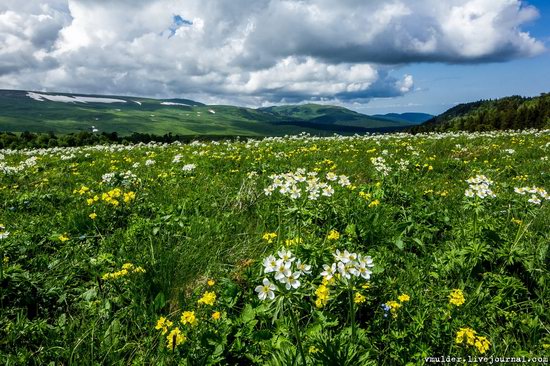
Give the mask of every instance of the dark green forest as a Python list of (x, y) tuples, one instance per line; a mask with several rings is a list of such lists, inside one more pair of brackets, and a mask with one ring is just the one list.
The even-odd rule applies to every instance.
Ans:
[(470, 103), (460, 104), (418, 126), (410, 128), (412, 133), (455, 131), (468, 131), (513, 130), (534, 128), (538, 129), (550, 127), (550, 93), (544, 93), (537, 97), (530, 97), (512, 96), (494, 100), (482, 100)]
[(230, 139), (235, 139), (237, 136), (231, 136), (217, 135), (213, 136), (203, 135), (175, 135), (170, 133), (163, 135), (159, 135), (140, 133), (134, 133), (128, 136), (119, 136), (116, 132), (108, 133), (104, 132), (99, 134), (88, 132), (82, 132), (57, 135), (52, 132), (48, 133), (33, 133), (26, 131), (22, 133), (0, 132), (0, 149), (50, 148), (59, 147), (73, 147), (104, 144), (124, 144), (147, 143), (151, 142), (170, 143), (177, 141), (187, 143), (196, 140), (208, 141)]

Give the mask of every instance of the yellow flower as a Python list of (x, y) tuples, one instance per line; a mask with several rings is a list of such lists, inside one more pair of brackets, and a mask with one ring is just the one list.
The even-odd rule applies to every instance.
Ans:
[(272, 243), (273, 241), (277, 236), (277, 234), (273, 232), (274, 233), (266, 233), (261, 237), (269, 243)]
[(88, 216), (93, 220), (95, 220), (97, 216), (98, 215), (94, 212), (95, 213), (92, 213)]
[(463, 293), (460, 289), (453, 289), (450, 295), (449, 296), (449, 303), (450, 303), (458, 307), (459, 306), (463, 304), (464, 304), (465, 300)]
[(327, 238), (329, 240), (338, 240), (340, 238), (340, 234), (339, 232), (335, 230), (331, 230), (328, 235)]
[(475, 346), (481, 354), (483, 354), (489, 349), (490, 343), (487, 339), (488, 338), (484, 337), (480, 336), (481, 337), (476, 337), (475, 344)]
[(218, 311), (214, 311), (216, 312), (213, 312), (211, 317), (212, 317), (213, 320), (219, 320), (221, 317), (221, 313)]
[(94, 199), (90, 198), (89, 197), (86, 201), (88, 205), (92, 205), (94, 203)]
[(158, 321), (157, 322), (155, 329), (160, 330), (162, 330), (162, 334), (164, 334), (168, 332), (168, 328), (170, 328), (173, 324), (172, 322), (164, 317), (160, 317)]
[(7, 256), (4, 256), (3, 259), (3, 263), (4, 265), (8, 265), (10, 260), (11, 259)]
[(122, 269), (125, 270), (129, 270), (133, 269), (134, 265), (131, 263), (126, 263), (122, 265)]
[(366, 283), (361, 286), (363, 289), (369, 289), (370, 287), (370, 283)]
[(212, 306), (214, 303), (216, 299), (216, 294), (213, 292), (206, 291), (202, 297), (198, 301), (199, 304), (204, 304)]
[(370, 208), (378, 206), (380, 203), (381, 202), (377, 199), (375, 199), (375, 200), (370, 203), (369, 203), (368, 207)]
[(131, 202), (130, 201), (135, 199), (136, 196), (134, 192), (132, 191), (130, 192), (124, 193), (124, 197), (123, 199), (125, 203)]
[(403, 295), (398, 296), (398, 300), (401, 302), (405, 302), (410, 300), (410, 296), (406, 294), (401, 294)]
[(65, 242), (69, 240), (69, 237), (64, 234), (62, 236), (61, 234), (58, 238), (61, 242)]
[(326, 285), (322, 284), (316, 289), (315, 293), (317, 297), (317, 298), (315, 302), (316, 307), (321, 308), (325, 306), (328, 302), (330, 292), (329, 288)]
[(189, 325), (193, 326), (197, 324), (197, 320), (194, 311), (184, 311), (182, 315), (180, 320), (182, 324), (186, 325), (187, 324), (191, 324)]
[(314, 354), (318, 352), (319, 352), (319, 348), (318, 350), (315, 346), (310, 346), (308, 351), (310, 354)]
[(361, 304), (365, 302), (366, 301), (366, 297), (361, 294), (362, 293), (356, 292), (354, 298), (354, 302), (357, 304)]
[(462, 344), (466, 339), (467, 344), (472, 345), (474, 345), (476, 337), (476, 331), (470, 328), (466, 327), (462, 328), (460, 328), (456, 335), (455, 342), (458, 344)]
[(208, 286), (212, 287), (213, 286), (215, 285), (215, 281), (213, 279), (209, 279), (207, 282)]
[(171, 350), (172, 351), (174, 351), (176, 347), (186, 341), (186, 339), (185, 335), (183, 335), (178, 327), (175, 327), (170, 333), (167, 337), (167, 348)]

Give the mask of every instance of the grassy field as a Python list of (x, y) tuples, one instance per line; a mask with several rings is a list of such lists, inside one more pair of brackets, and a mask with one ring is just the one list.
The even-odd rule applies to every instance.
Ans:
[(422, 365), (429, 356), (542, 358), (550, 353), (549, 273), (550, 213), (548, 190), (550, 186), (550, 131), (467, 133), (316, 138), (305, 136), (222, 142), (162, 145), (108, 146), (0, 152), (0, 358), (5, 365), (35, 364), (40, 365), (211, 365)]

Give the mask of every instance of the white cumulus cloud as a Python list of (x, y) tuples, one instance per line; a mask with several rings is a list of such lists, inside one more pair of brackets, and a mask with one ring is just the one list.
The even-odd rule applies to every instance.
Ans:
[(255, 105), (285, 101), (329, 100), (362, 102), (374, 97), (394, 97), (414, 90), (414, 75), (398, 75), (399, 65), (417, 62), (472, 63), (497, 62), (536, 55), (544, 51), (544, 44), (520, 29), (538, 16), (537, 10), (519, 0), (412, 0), (374, 1), (352, 0), (231, 0), (119, 0), (115, 1), (87, 0), (3, 0), (0, 6), (0, 85), (8, 88), (160, 96), (186, 96), (209, 102), (230, 102)]

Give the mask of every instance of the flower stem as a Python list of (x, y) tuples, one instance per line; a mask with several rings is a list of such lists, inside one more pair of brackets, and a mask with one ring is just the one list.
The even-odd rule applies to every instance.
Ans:
[(355, 343), (356, 338), (356, 334), (355, 313), (354, 305), (353, 290), (353, 286), (354, 285), (350, 284), (349, 293), (349, 306), (350, 320), (352, 331), (351, 343)]
[(293, 326), (294, 331), (297, 342), (297, 345), (302, 358), (302, 361), (303, 365), (306, 365), (306, 359), (302, 344), (300, 333), (298, 326), (298, 321), (297, 323), (296, 315), (293, 308), (292, 309), (292, 304), (289, 304), (290, 306), (291, 319)]

